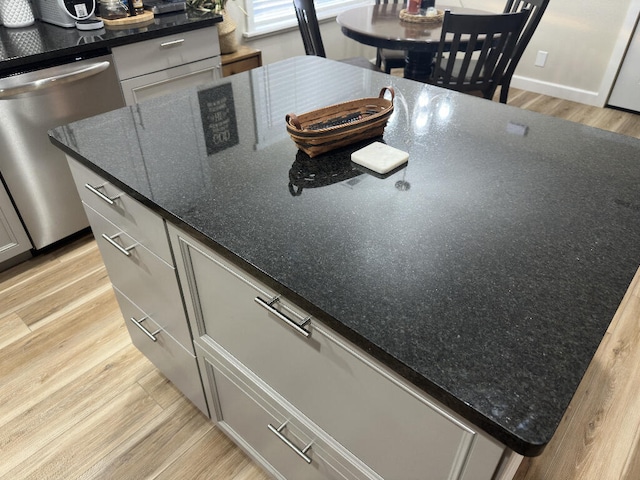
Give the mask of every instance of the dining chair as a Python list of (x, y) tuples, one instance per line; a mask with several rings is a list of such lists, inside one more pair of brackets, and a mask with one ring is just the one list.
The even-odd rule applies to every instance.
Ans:
[[(375, 65), (386, 73), (390, 73), (393, 68), (404, 68), (405, 64), (405, 59), (406, 53), (401, 50), (396, 50), (377, 48)], [(406, 3), (406, 0), (375, 0), (375, 5), (394, 5)]]
[[(306, 55), (313, 55), (322, 57), (326, 57), (326, 55), (313, 0), (293, 0), (293, 2)], [(341, 60), (341, 62), (376, 71), (381, 71), (379, 68), (364, 57), (355, 57)]]
[(486, 99), (492, 98), (497, 85), (501, 82), (516, 48), (518, 39), (529, 15), (529, 10), (526, 8), (519, 12), (488, 15), (455, 14), (446, 9), (444, 18), (439, 46), (428, 83), (449, 89), (469, 93), (479, 92)]
[(548, 5), (549, 0), (507, 0), (503, 13), (518, 12), (525, 8), (529, 8), (530, 14), (523, 30), (518, 40), (515, 53), (513, 54), (506, 71), (500, 84), (500, 103), (507, 103), (509, 87), (516, 67), (535, 31)]

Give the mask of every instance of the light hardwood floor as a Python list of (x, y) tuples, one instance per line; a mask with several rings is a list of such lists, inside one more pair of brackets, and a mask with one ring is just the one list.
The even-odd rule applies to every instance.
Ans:
[[(262, 480), (268, 477), (199, 412), (131, 345), (93, 237), (89, 235), (0, 273), (0, 479), (189, 479)], [(640, 475), (640, 281), (634, 281), (606, 335), (554, 439), (541, 456), (525, 460), (516, 476), (517, 480), (638, 480)], [(599, 109), (513, 89), (509, 104), (640, 138), (640, 116), (609, 109)]]
[(26, 262), (0, 274), (0, 479), (181, 479), (261, 480), (269, 478), (258, 468), (173, 387), (131, 343), (93, 236), (88, 235), (64, 247)]

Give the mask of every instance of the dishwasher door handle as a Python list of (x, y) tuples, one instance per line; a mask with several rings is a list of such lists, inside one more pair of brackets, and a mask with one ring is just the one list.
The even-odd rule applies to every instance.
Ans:
[[(68, 83), (75, 82), (98, 74), (106, 70), (110, 66), (110, 62), (106, 61), (100, 61), (89, 65), (68, 71), (64, 71), (59, 74), (43, 78), (40, 78), (15, 85), (11, 85), (4, 88), (0, 81), (0, 99), (10, 98), (18, 95), (39, 92), (45, 89)], [(20, 79), (14, 77), (12, 83), (16, 83)]]

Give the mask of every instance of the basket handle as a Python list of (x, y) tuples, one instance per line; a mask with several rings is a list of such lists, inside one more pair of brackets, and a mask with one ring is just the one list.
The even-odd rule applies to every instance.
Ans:
[(297, 128), (298, 130), (302, 130), (302, 127), (298, 118), (294, 113), (289, 113), (291, 114), (287, 114), (285, 118), (287, 123), (291, 124)]
[(298, 196), (302, 194), (303, 187), (297, 186), (299, 187), (297, 187), (290, 182), (289, 181), (288, 187), (289, 191), (292, 196)]
[(394, 98), (395, 96), (395, 92), (394, 88), (390, 86), (386, 86), (381, 89), (379, 96), (379, 98), (383, 98), (387, 90), (388, 91), (389, 91), (391, 95), (391, 102), (393, 103)]

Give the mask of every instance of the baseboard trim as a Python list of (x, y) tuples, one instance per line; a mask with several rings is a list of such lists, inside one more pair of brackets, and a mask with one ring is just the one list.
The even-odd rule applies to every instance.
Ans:
[(511, 83), (512, 87), (558, 98), (598, 107), (604, 107), (606, 99), (601, 98), (598, 92), (579, 89), (559, 84), (537, 80), (525, 77), (513, 76)]

